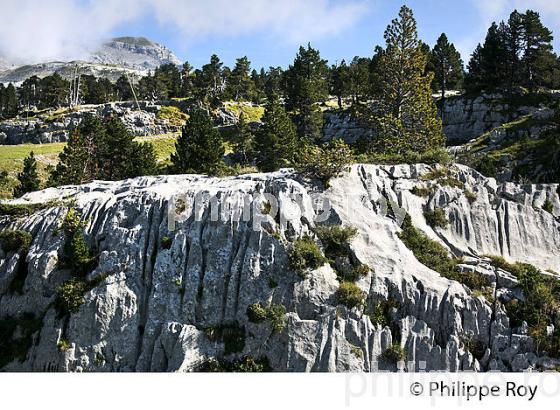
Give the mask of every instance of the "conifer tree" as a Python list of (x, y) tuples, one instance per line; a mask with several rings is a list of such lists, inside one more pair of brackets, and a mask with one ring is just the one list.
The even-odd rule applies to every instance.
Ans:
[(301, 47), (294, 61), (285, 74), (286, 98), (286, 109), (295, 111), (299, 136), (310, 142), (313, 142), (319, 139), (322, 127), (322, 115), (316, 103), (325, 99), (328, 94), (328, 84), (327, 79), (328, 73), (328, 69), (326, 60), (321, 59), (319, 51), (314, 49), (308, 44), (307, 48)]
[(240, 165), (245, 166), (249, 164), (252, 160), (254, 155), (253, 151), (254, 137), (248, 124), (245, 118), (245, 114), (242, 112), (236, 125), (234, 133), (232, 137), (233, 148), (235, 153), (239, 157), (238, 162)]
[(465, 79), (465, 86), (469, 92), (478, 92), (484, 90), (488, 90), (505, 86), (503, 81), (509, 78), (508, 71), (508, 54), (506, 46), (507, 30), (503, 23), (499, 25), (493, 22), (488, 31), (483, 45), (478, 45), (475, 50), (468, 65), (468, 73)]
[(349, 93), (349, 84), (350, 72), (345, 60), (342, 60), (340, 64), (336, 66), (334, 64), (331, 68), (330, 85), (330, 89), (332, 94), (337, 97), (338, 108), (343, 109), (343, 100)]
[(528, 9), (521, 19), (521, 25), (523, 30), (524, 42), (524, 53), (522, 61), (523, 69), (523, 78), (525, 78), (527, 86), (532, 89), (546, 82), (546, 77), (550, 72), (555, 59), (552, 56), (552, 32), (542, 24), (539, 13)]
[(297, 139), (295, 127), (282, 106), (277, 96), (272, 96), (267, 103), (263, 120), (263, 124), (256, 135), (255, 146), (257, 153), (257, 165), (261, 171), (266, 172), (274, 171), (280, 168), (292, 165), (294, 161)]
[(180, 92), (181, 97), (189, 97), (193, 94), (194, 82), (194, 75), (193, 68), (188, 61), (183, 64), (181, 72), (181, 94)]
[(37, 164), (34, 156), (34, 152), (32, 150), (29, 155), (24, 159), (23, 164), (23, 168), (22, 172), (18, 174), (18, 186), (14, 189), (13, 196), (16, 197), (20, 197), (26, 193), (35, 191), (39, 190), (40, 186), (40, 182), (37, 169)]
[(83, 119), (78, 128), (71, 133), (67, 144), (59, 155), (59, 162), (51, 173), (49, 181), (49, 184), (54, 186), (80, 184), (90, 181), (97, 177), (99, 170), (99, 164), (96, 156), (98, 152), (97, 145), (99, 140), (105, 140), (105, 129), (101, 121), (98, 117), (88, 114)]
[(425, 73), (427, 57), (422, 50), (417, 37), (416, 23), (411, 10), (404, 5), (400, 10), (398, 19), (393, 20), (385, 31), (386, 49), (379, 57), (376, 76), (379, 81), (379, 89), (375, 96), (378, 105), (373, 111), (369, 111), (369, 116), (378, 130), (377, 148), (387, 153), (401, 153), (409, 150), (419, 152), (439, 147), (444, 143), (440, 120), (437, 117), (436, 109), (431, 92), (432, 73)]
[(81, 184), (95, 179), (110, 180), (117, 180), (144, 175), (153, 174), (158, 167), (152, 145), (135, 142), (133, 137), (127, 130), (122, 122), (115, 116), (110, 116), (102, 122), (98, 117), (91, 115), (86, 115), (76, 130), (72, 133), (66, 146), (59, 156), (59, 162), (51, 173), (49, 183), (51, 185)]
[(182, 130), (182, 134), (175, 144), (176, 152), (172, 154), (171, 159), (173, 171), (179, 173), (198, 173), (213, 174), (219, 169), (225, 152), (221, 135), (214, 127), (210, 118), (206, 112), (202, 110), (194, 110)]
[(463, 76), (463, 69), (460, 54), (455, 48), (453, 44), (449, 42), (444, 32), (439, 37), (431, 53), (430, 58), (431, 66), (434, 71), (434, 83), (437, 84), (437, 89), (441, 91), (442, 100), (445, 100), (445, 91), (456, 88), (462, 80)]
[(241, 100), (251, 100), (255, 92), (255, 85), (250, 75), (250, 62), (246, 56), (236, 59), (236, 64), (228, 79), (227, 92), (229, 97), (236, 101)]

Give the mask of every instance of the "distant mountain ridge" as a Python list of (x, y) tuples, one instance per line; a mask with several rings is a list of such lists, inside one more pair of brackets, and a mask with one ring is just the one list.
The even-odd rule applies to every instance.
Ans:
[(106, 42), (97, 50), (83, 60), (69, 61), (55, 61), (32, 64), (15, 67), (0, 56), (0, 83), (6, 83), (10, 82), (19, 83), (32, 76), (44, 77), (56, 73), (67, 78), (73, 75), (77, 65), (82, 74), (90, 74), (100, 77), (108, 78), (114, 81), (125, 72), (133, 75), (144, 76), (149, 72), (161, 65), (170, 63), (178, 65), (182, 63), (169, 48), (143, 37), (119, 37)]
[(115, 64), (139, 70), (152, 70), (163, 64), (171, 63), (177, 65), (182, 63), (171, 50), (164, 46), (154, 42), (144, 37), (118, 37), (104, 44), (101, 49), (92, 54), (90, 62), (105, 64)]

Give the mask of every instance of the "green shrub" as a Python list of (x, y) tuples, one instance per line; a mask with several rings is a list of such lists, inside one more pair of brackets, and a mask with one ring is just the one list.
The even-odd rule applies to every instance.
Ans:
[(250, 356), (245, 356), (241, 360), (229, 361), (222, 359), (211, 358), (202, 363), (202, 365), (198, 367), (197, 371), (200, 372), (268, 372), (272, 370), (266, 357), (260, 359), (256, 359)]
[(92, 256), (89, 247), (86, 242), (83, 233), (84, 226), (81, 220), (81, 214), (73, 208), (70, 208), (63, 221), (61, 227), (65, 237), (65, 241), (61, 258), (63, 265), (71, 269), (73, 274), (78, 277), (83, 277), (95, 267), (96, 258)]
[(446, 249), (439, 243), (430, 239), (413, 226), (410, 216), (407, 214), (403, 220), (402, 228), (402, 232), (397, 235), (403, 242), (414, 254), (420, 263), (438, 272), (443, 276), (449, 279), (458, 280), (457, 264), (461, 262), (460, 259), (450, 258)]
[(271, 304), (267, 310), (267, 317), (270, 322), (273, 331), (278, 333), (283, 331), (285, 327), (286, 323), (286, 310), (285, 306), (278, 304)]
[(25, 231), (17, 230), (5, 230), (0, 232), (0, 244), (2, 248), (5, 252), (13, 252), (20, 251), (27, 252), (29, 248), (33, 239), (31, 234)]
[(432, 211), (428, 210), (424, 212), (424, 216), (428, 225), (433, 228), (437, 227), (444, 228), (448, 227), (449, 221), (444, 211), (440, 208), (437, 208)]
[(472, 354), (476, 359), (480, 361), (484, 356), (486, 352), (486, 347), (484, 343), (478, 340), (476, 340), (471, 336), (461, 338), (461, 342), (463, 343), (464, 348)]
[(362, 359), (363, 357), (363, 352), (361, 348), (355, 345), (350, 343), (350, 349), (353, 354), (359, 359)]
[(411, 193), (417, 196), (422, 197), (429, 197), (433, 190), (427, 187), (420, 187), (416, 186), (411, 189)]
[(307, 235), (295, 241), (292, 248), (289, 253), (289, 263), (291, 268), (302, 276), (306, 276), (307, 270), (313, 270), (319, 268), (328, 261), (326, 259), (322, 254), (319, 248), (312, 238)]
[(170, 248), (172, 244), (172, 240), (170, 237), (166, 236), (165, 236), (161, 238), (160, 243), (162, 249), (170, 249)]
[(285, 328), (286, 316), (286, 310), (285, 306), (278, 304), (271, 304), (265, 307), (260, 303), (255, 303), (248, 306), (247, 311), (247, 315), (250, 322), (256, 323), (260, 323), (266, 320), (270, 322), (273, 331), (280, 332)]
[(13, 216), (18, 217), (27, 216), (32, 214), (45, 206), (42, 204), (16, 204), (0, 203), (0, 216)]
[(224, 343), (224, 355), (241, 352), (245, 346), (245, 326), (240, 326), (238, 322), (232, 322), (230, 323), (226, 323), (215, 326), (210, 326), (205, 329), (205, 335), (212, 341)]
[(548, 336), (547, 327), (551, 324), (557, 324), (560, 319), (560, 282), (555, 278), (543, 275), (541, 271), (533, 265), (521, 263), (509, 263), (499, 256), (489, 256), (494, 266), (508, 271), (516, 276), (518, 280), (518, 287), (524, 294), (524, 300), (513, 299), (505, 304), (506, 311), (513, 327), (520, 326), (524, 320), (529, 326), (529, 335), (533, 337), (538, 352), (546, 351), (552, 356), (557, 358), (560, 354), (560, 333), (557, 328), (553, 335)]
[(261, 213), (264, 215), (268, 215), (271, 213), (272, 205), (270, 201), (264, 201), (261, 208)]
[(350, 281), (356, 281), (366, 276), (371, 272), (371, 268), (368, 265), (364, 264), (356, 264), (358, 265), (352, 267), (352, 270), (348, 273), (344, 275), (342, 275), (343, 280)]
[(424, 163), (429, 164), (440, 164), (444, 165), (451, 162), (451, 158), (446, 149), (442, 148), (423, 152), (423, 153), (408, 151), (401, 154), (392, 154), (376, 152), (372, 152), (358, 157), (356, 161), (361, 162), (392, 165), (405, 163), (410, 164)]
[(476, 162), (472, 167), (483, 175), (490, 178), (495, 178), (497, 174), (498, 163), (496, 159), (492, 157), (485, 156)]
[(267, 318), (267, 309), (264, 307), (259, 303), (255, 303), (248, 306), (246, 311), (249, 321), (255, 323), (259, 323), (264, 322)]
[(399, 303), (395, 300), (389, 299), (385, 301), (381, 301), (377, 303), (372, 307), (368, 307), (366, 311), (372, 323), (383, 328), (390, 325), (392, 321), (392, 317), (391, 313), (392, 309), (399, 307)]
[(336, 297), (339, 303), (344, 305), (350, 308), (358, 307), (364, 304), (364, 295), (360, 288), (356, 284), (352, 282), (342, 282), (339, 287), (336, 293)]
[(57, 347), (59, 351), (64, 352), (70, 349), (71, 345), (71, 344), (67, 339), (61, 338), (57, 344)]
[(357, 232), (356, 228), (339, 225), (323, 225), (315, 227), (314, 231), (320, 239), (325, 251), (325, 254), (328, 259), (333, 260), (337, 257), (343, 256), (347, 256), (349, 249), (349, 241), (355, 236)]
[(406, 353), (405, 349), (398, 344), (393, 344), (393, 345), (389, 347), (383, 352), (382, 357), (384, 359), (392, 363), (397, 363), (406, 359)]
[(474, 203), (477, 199), (477, 195), (473, 192), (469, 190), (466, 190), (464, 193), (465, 196), (470, 204)]
[(55, 306), (60, 316), (64, 316), (68, 314), (77, 313), (84, 302), (84, 295), (88, 290), (87, 284), (83, 280), (73, 279), (59, 286), (56, 292)]
[(339, 138), (330, 142), (324, 146), (310, 145), (305, 146), (299, 156), (299, 159), (296, 165), (296, 170), (305, 176), (311, 178), (316, 178), (322, 182), (328, 188), (330, 179), (338, 176), (348, 169), (353, 160), (353, 156), (352, 149)]
[(464, 183), (460, 181), (455, 177), (451, 174), (450, 170), (446, 167), (439, 167), (421, 176), (419, 179), (425, 181), (434, 181), (443, 186), (458, 187), (456, 188), (464, 189)]
[(547, 200), (543, 203), (542, 209), (551, 214), (553, 214), (554, 206), (552, 202), (553, 201)]

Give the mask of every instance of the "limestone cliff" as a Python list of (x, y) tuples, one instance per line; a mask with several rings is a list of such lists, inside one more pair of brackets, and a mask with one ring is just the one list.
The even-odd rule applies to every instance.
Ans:
[[(335, 181), (324, 191), (286, 170), (269, 174), (253, 174), (219, 179), (192, 175), (147, 177), (118, 182), (101, 182), (43, 190), (3, 206), (4, 211), (18, 203), (42, 203), (27, 215), (0, 217), (0, 229), (25, 230), (34, 237), (26, 253), (0, 250), (0, 319), (34, 317), (34, 328), (15, 326), (11, 336), (29, 348), (3, 368), (14, 371), (193, 371), (213, 357), (231, 361), (246, 356), (267, 359), (271, 368), (278, 371), (355, 371), (396, 370), (396, 365), (385, 352), (395, 343), (405, 349), (409, 369), (484, 370), (551, 369), (560, 361), (537, 349), (525, 326), (512, 327), (500, 300), (518, 293), (516, 277), (492, 265), (484, 254), (500, 255), (511, 261), (528, 262), (543, 270), (560, 271), (560, 203), (556, 185), (500, 185), (465, 166), (455, 165), (446, 170), (448, 179), (441, 177), (443, 171), (424, 165), (381, 166), (357, 165)], [(308, 234), (315, 238), (313, 227), (323, 224), (340, 224), (358, 229), (350, 244), (351, 259), (372, 268), (355, 282), (365, 295), (365, 306), (351, 309), (337, 302), (339, 283), (335, 270), (327, 263), (303, 278), (291, 269), (288, 254), (294, 240)], [(81, 211), (86, 241), (97, 256), (82, 303), (75, 313), (62, 318), (55, 306), (56, 290), (73, 276), (60, 261), (65, 242), (60, 226), (70, 207)], [(461, 269), (483, 276), (492, 284), (492, 296), (483, 296), (421, 264), (400, 238), (403, 210), (411, 216), (414, 226), (462, 259)], [(248, 307), (256, 302), (286, 306), (286, 326), (276, 332), (268, 321), (257, 323), (248, 319)], [(442, 209), (450, 223), (445, 227), (431, 228), (424, 217), (426, 211)], [(370, 307), (392, 300), (386, 324), (373, 323)], [(267, 193), (278, 200), (280, 215), (265, 201)], [(553, 204), (551, 212), (541, 209), (545, 200)], [(413, 194), (418, 187), (426, 189), (425, 197)], [(14, 279), (20, 280), (19, 292), (14, 290)], [(387, 202), (399, 204), (388, 210)]]

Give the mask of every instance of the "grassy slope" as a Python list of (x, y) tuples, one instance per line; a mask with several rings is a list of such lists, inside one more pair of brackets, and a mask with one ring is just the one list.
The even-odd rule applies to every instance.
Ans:
[[(6, 145), (0, 146), (0, 172), (5, 171), (8, 173), (8, 177), (0, 180), (0, 198), (4, 199), (10, 197), (13, 189), (17, 183), (17, 175), (22, 169), (24, 158), (28, 156), (32, 150), (35, 154), (38, 164), (40, 175), (44, 182), (47, 178), (47, 166), (56, 164), (58, 160), (58, 155), (63, 149), (66, 143), (54, 143), (50, 144), (34, 144)], [(177, 134), (168, 134), (164, 135), (137, 138), (136, 140), (144, 142), (151, 143), (154, 147), (158, 161), (163, 162), (168, 161), (172, 152), (174, 151)]]

